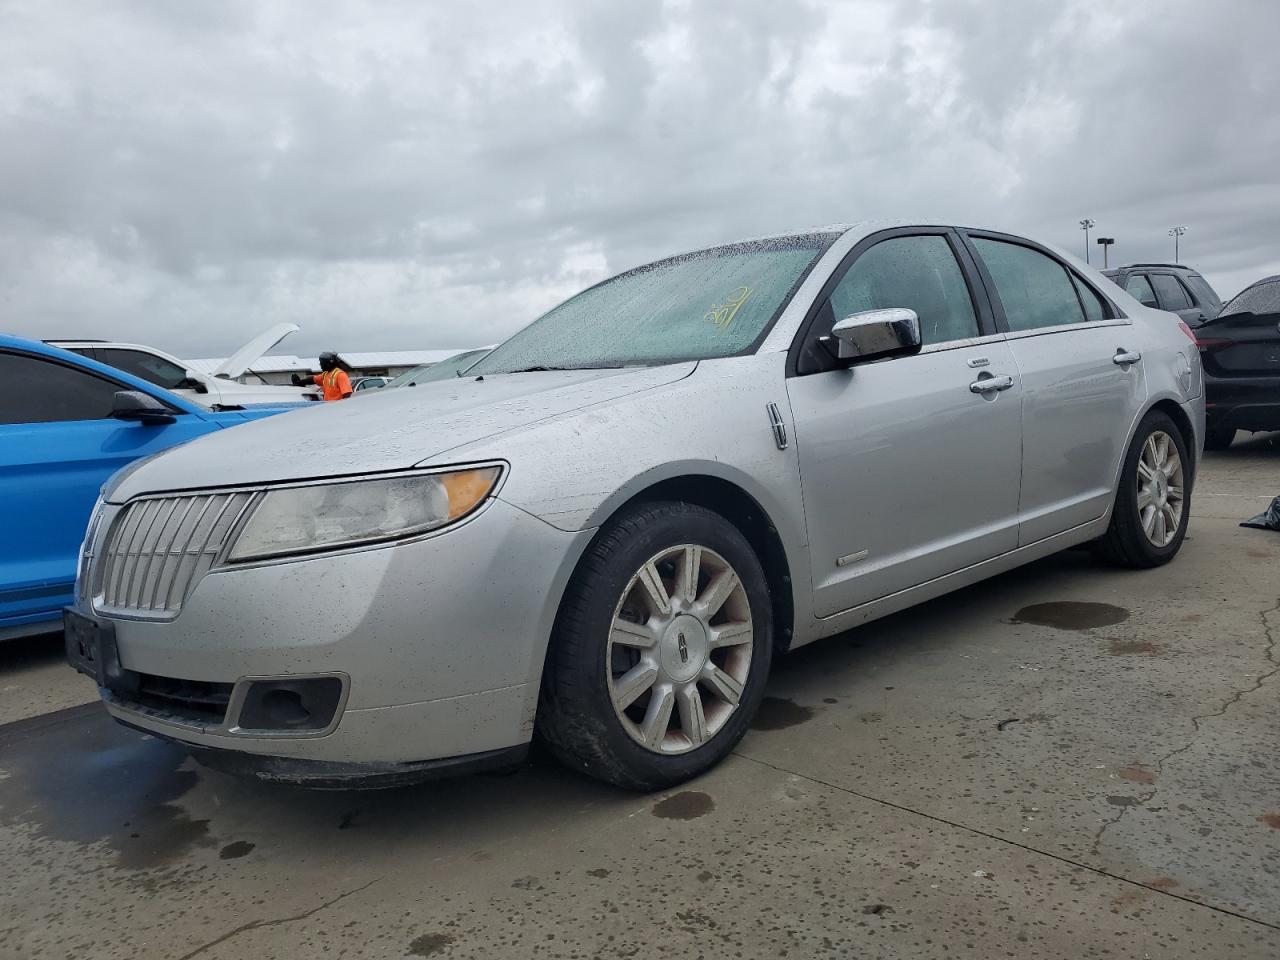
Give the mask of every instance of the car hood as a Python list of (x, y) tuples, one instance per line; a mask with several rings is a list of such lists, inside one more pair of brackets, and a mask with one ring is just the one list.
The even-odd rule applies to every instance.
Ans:
[(320, 403), (201, 437), (137, 468), (117, 475), (107, 487), (108, 500), (119, 503), (139, 494), (184, 489), (246, 485), (403, 469), (433, 461), (446, 462), (449, 450), (584, 408), (677, 381), (691, 374), (698, 364), (691, 362), (648, 368), (535, 372), (448, 380), (380, 392), (363, 400)]
[(296, 323), (283, 322), (274, 325), (253, 338), (220, 364), (212, 373), (214, 377), (233, 380), (246, 372), (249, 366), (289, 335), (301, 329)]

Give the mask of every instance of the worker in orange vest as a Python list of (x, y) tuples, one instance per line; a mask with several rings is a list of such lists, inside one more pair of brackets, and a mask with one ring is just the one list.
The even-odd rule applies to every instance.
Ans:
[(322, 372), (305, 380), (296, 374), (291, 377), (295, 385), (302, 386), (312, 382), (322, 388), (323, 400), (328, 401), (345, 399), (351, 396), (353, 391), (349, 376), (339, 365), (337, 354), (333, 352), (320, 353), (319, 360)]

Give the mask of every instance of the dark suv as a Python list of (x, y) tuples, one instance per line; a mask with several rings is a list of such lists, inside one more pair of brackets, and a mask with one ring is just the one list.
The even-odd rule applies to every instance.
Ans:
[(1238, 429), (1253, 431), (1280, 430), (1280, 274), (1260, 280), (1246, 288), (1219, 310), (1215, 316), (1194, 330), (1202, 359), (1205, 378), (1207, 425), (1205, 446), (1210, 449), (1224, 449), (1230, 445)]
[(1221, 299), (1205, 279), (1196, 271), (1183, 265), (1137, 263), (1102, 272), (1145, 306), (1174, 313), (1193, 328), (1215, 316), (1222, 305)]

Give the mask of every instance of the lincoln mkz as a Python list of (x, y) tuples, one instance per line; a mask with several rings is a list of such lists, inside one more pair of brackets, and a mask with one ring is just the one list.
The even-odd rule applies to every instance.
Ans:
[(718, 246), (635, 268), (577, 294), (510, 338), (460, 376), (284, 414), (200, 439), (120, 472), (106, 485), (82, 551), (75, 607), (66, 613), (68, 657), (98, 682), (109, 714), (134, 728), (186, 745), (206, 763), (286, 782), (379, 785), (516, 763), (535, 735), (568, 765), (629, 789), (658, 789), (700, 774), (726, 755), (748, 728), (779, 654), (1067, 548), (1087, 544), (1107, 563), (1143, 568), (1167, 563), (1183, 543), (1204, 429), (1203, 379), (1196, 342), (1177, 316), (1145, 307), (1071, 256), (1009, 233), (936, 225), (858, 224)]

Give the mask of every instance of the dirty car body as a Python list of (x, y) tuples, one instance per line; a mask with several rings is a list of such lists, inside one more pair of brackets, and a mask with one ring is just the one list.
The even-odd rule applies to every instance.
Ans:
[(73, 626), (98, 663), (71, 649), (72, 661), (99, 680), (108, 711), (121, 721), (268, 778), (318, 783), (383, 782), (511, 762), (539, 730), (570, 763), (617, 783), (649, 788), (691, 776), (728, 752), (758, 704), (770, 657), (1071, 546), (1113, 535), (1115, 504), (1123, 503), (1166, 560), (1180, 543), (1190, 491), (1204, 426), (1202, 379), (1194, 342), (1169, 315), (1145, 308), (1069, 255), (1008, 234), (946, 226), (873, 223), (808, 231), (707, 250), (634, 270), (574, 297), (493, 351), (466, 375), (276, 419), (196, 442), (127, 473), (108, 488), (86, 542)]

